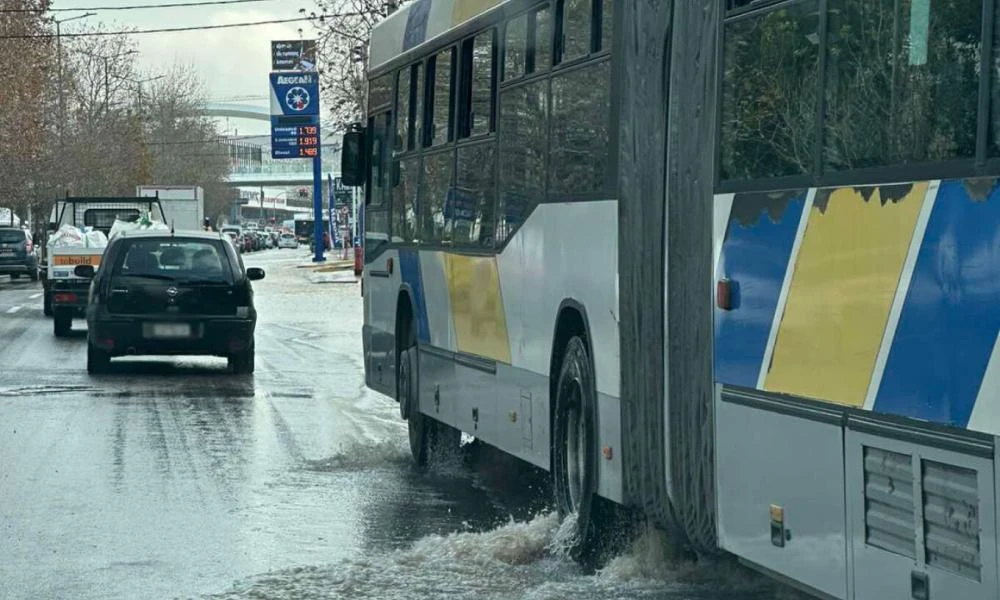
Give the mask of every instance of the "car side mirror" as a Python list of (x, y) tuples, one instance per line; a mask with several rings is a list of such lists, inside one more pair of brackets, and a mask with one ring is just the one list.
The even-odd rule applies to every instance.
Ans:
[(85, 278), (93, 278), (96, 271), (94, 266), (90, 265), (77, 265), (74, 269), (74, 273), (76, 277)]
[(344, 134), (342, 141), (341, 154), (341, 181), (344, 186), (357, 187), (364, 185), (366, 172), (365, 155), (365, 144), (364, 131), (357, 127)]
[(265, 273), (264, 269), (257, 267), (251, 267), (246, 269), (246, 274), (247, 278), (251, 281), (256, 281), (261, 280), (265, 278)]

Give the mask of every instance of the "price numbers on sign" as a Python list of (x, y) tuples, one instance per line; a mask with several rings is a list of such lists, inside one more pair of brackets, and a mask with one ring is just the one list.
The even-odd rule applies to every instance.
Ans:
[(314, 147), (300, 147), (299, 150), (300, 154), (298, 155), (301, 157), (316, 157), (318, 153), (318, 148)]
[(318, 132), (318, 127), (314, 126), (303, 126), (299, 128), (299, 136), (317, 136)]
[(300, 137), (298, 143), (301, 146), (316, 146), (319, 144), (318, 137), (313, 136), (311, 137)]

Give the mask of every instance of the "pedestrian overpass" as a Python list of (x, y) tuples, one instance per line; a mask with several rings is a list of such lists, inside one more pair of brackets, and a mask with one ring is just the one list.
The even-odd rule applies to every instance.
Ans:
[[(228, 179), (229, 186), (238, 188), (245, 187), (251, 188), (268, 187), (308, 186), (313, 184), (312, 159), (290, 159), (274, 160), (269, 157), (270, 149), (265, 147), (265, 159), (260, 167), (238, 167), (232, 171)], [(268, 106), (223, 102), (208, 102), (203, 106), (202, 114), (206, 116), (234, 118), (270, 122), (270, 111)], [(339, 177), (339, 144), (332, 144), (327, 136), (327, 142), (322, 145), (322, 177), (324, 184), (328, 176)]]

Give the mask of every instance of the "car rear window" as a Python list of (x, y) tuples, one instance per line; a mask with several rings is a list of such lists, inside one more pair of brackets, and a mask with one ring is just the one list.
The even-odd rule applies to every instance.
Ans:
[(109, 230), (113, 227), (116, 220), (129, 221), (137, 220), (140, 216), (140, 211), (135, 208), (91, 208), (84, 211), (84, 225), (104, 230)]
[(23, 230), (10, 229), (5, 230), (0, 230), (0, 243), (7, 244), (11, 244), (23, 242), (26, 240), (26, 235)]
[(208, 282), (231, 283), (234, 278), (230, 260), (220, 240), (206, 240), (175, 238), (163, 239), (129, 240), (115, 263), (113, 274), (117, 276), (141, 277), (159, 279), (168, 279), (184, 282)]

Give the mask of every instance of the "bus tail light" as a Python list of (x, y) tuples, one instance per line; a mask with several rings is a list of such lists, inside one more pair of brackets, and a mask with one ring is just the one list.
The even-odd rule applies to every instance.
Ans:
[(53, 302), (58, 303), (75, 303), (78, 299), (76, 293), (57, 293), (53, 295)]

